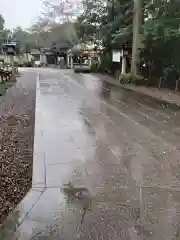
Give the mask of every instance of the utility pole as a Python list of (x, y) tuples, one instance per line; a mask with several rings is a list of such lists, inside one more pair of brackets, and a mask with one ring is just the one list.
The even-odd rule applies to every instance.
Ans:
[(133, 21), (133, 36), (132, 53), (131, 70), (132, 75), (134, 75), (138, 74), (140, 62), (140, 53), (139, 49), (140, 45), (140, 28), (142, 24), (143, 18), (143, 1), (145, 0), (134, 0), (134, 4)]

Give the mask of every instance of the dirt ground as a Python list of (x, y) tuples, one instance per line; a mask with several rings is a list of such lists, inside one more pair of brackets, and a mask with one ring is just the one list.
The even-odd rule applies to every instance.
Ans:
[(28, 73), (25, 78), (23, 75), (17, 79), (17, 83), (11, 88), (7, 92), (4, 96), (0, 97), (0, 224), (7, 215), (11, 212), (24, 196), (31, 187), (32, 172), (33, 154), (33, 141), (34, 135), (35, 113), (36, 82), (36, 76), (32, 73)]

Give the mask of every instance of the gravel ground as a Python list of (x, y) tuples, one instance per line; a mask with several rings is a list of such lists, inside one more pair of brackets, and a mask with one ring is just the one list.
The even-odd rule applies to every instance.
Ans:
[(8, 90), (5, 96), (0, 98), (0, 224), (4, 219), (16, 206), (25, 195), (31, 186), (32, 174), (33, 152), (34, 127), (35, 119), (35, 108), (36, 86), (36, 77), (34, 73), (24, 73), (18, 80), (15, 86)]

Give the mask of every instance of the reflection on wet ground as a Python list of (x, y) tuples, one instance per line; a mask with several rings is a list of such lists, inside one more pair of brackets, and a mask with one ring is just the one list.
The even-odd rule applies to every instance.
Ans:
[(180, 235), (179, 223), (180, 213), (180, 173), (179, 169), (180, 161), (179, 143), (180, 123), (180, 112), (178, 107), (172, 105), (168, 106), (163, 103), (133, 92), (117, 88), (105, 82), (101, 82), (98, 77), (82, 74), (74, 74), (70, 71), (60, 70), (48, 71), (44, 68), (40, 75), (40, 83), (37, 88), (36, 119), (33, 178), (32, 189), (18, 208), (7, 220), (6, 224), (1, 231), (1, 239), (8, 239), (8, 234), (13, 240), (40, 239), (63, 239), (67, 240), (78, 239), (98, 239), (147, 240), (168, 239), (178, 240)]
[(111, 94), (112, 85), (111, 85), (108, 83), (104, 81), (103, 83), (102, 81), (102, 85), (100, 89), (101, 93), (101, 95), (100, 95), (102, 98), (109, 99)]

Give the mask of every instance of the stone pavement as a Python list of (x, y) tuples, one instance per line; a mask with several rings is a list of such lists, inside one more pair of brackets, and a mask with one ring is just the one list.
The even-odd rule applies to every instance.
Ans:
[[(89, 75), (74, 74), (70, 71), (60, 70), (49, 71), (43, 68), (40, 72), (40, 80), (37, 85), (36, 104), (36, 117), (33, 176), (32, 189), (14, 212), (10, 215), (1, 231), (0, 239), (26, 240), (35, 239), (63, 239), (68, 240), (79, 239), (83, 240), (92, 239), (120, 239), (124, 240), (169, 239), (178, 240), (180, 235), (179, 223), (180, 215), (180, 177), (179, 166), (180, 162), (179, 141), (179, 125), (180, 113), (179, 109), (164, 108), (154, 101), (150, 102), (145, 99), (137, 99), (127, 92), (103, 83), (97, 78)], [(71, 181), (77, 189), (86, 189), (90, 195), (83, 198), (79, 197), (79, 191), (71, 199), (63, 187), (63, 186)], [(85, 217), (81, 223), (83, 210), (86, 207)], [(87, 198), (89, 204), (84, 205)]]

